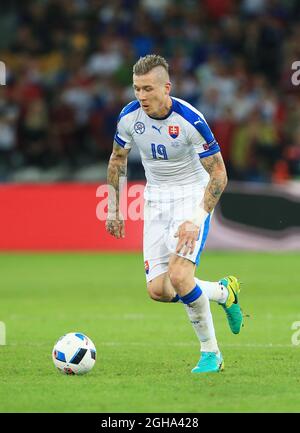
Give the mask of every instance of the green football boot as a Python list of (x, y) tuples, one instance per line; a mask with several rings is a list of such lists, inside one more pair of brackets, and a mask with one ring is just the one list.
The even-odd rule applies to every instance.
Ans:
[(240, 284), (237, 278), (233, 276), (228, 276), (221, 279), (219, 283), (226, 287), (228, 291), (228, 296), (226, 301), (224, 304), (220, 304), (224, 310), (226, 314), (227, 318), (231, 331), (235, 334), (239, 334), (240, 330), (243, 325), (243, 317), (242, 312), (240, 306), (238, 302), (238, 294), (240, 291)]

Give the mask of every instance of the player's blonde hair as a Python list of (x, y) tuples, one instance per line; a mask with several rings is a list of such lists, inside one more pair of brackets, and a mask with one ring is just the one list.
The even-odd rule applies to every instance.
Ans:
[(136, 75), (144, 75), (151, 71), (153, 69), (159, 66), (163, 67), (167, 73), (168, 75), (169, 71), (169, 66), (166, 60), (162, 56), (153, 54), (150, 54), (140, 58), (134, 65), (133, 68), (133, 73)]

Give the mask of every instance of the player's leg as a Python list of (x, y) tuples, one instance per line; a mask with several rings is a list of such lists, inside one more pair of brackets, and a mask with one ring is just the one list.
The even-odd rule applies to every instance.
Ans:
[[(145, 268), (148, 291), (152, 299), (163, 301), (171, 301), (175, 294), (174, 287), (174, 281), (170, 280), (167, 275), (170, 253), (169, 248), (166, 244), (164, 234), (170, 225), (156, 218), (149, 218), (148, 208), (147, 213), (147, 219), (144, 223), (144, 252)], [(193, 325), (200, 341), (203, 341), (202, 364), (197, 366), (193, 372), (198, 372), (217, 371), (220, 367), (221, 362), (218, 356), (218, 350), (208, 300), (199, 288), (193, 294), (193, 299), (185, 298), (184, 292), (180, 291), (183, 297), (182, 302), (189, 303), (190, 307), (185, 307), (190, 314)], [(186, 285), (186, 277), (188, 277), (188, 286), (195, 287), (193, 278), (194, 274), (194, 264), (184, 259), (180, 259), (180, 263), (188, 262), (184, 269), (184, 285)], [(173, 274), (174, 280), (178, 281), (179, 273), (175, 267)], [(197, 318), (200, 311), (201, 323), (197, 323)], [(198, 299), (202, 293), (202, 299)]]
[(223, 369), (223, 359), (218, 347), (208, 298), (194, 281), (195, 264), (191, 261), (173, 254), (170, 258), (169, 265), (169, 275), (171, 283), (183, 303), (191, 323), (194, 329), (200, 343), (201, 358), (198, 364), (192, 371), (194, 373), (216, 372)]
[[(243, 318), (240, 306), (238, 300), (238, 294), (240, 290), (240, 284), (236, 277), (223, 277), (220, 281), (214, 282), (203, 281), (195, 278), (195, 282), (207, 296), (209, 300), (217, 301), (221, 305), (225, 312), (231, 331), (235, 334), (239, 333), (243, 323)], [(201, 254), (204, 248), (208, 234), (212, 215), (210, 213), (200, 228), (199, 236), (193, 254), (189, 254), (185, 257), (198, 266), (200, 261)], [(177, 241), (174, 237), (174, 234), (177, 230), (180, 221), (173, 220), (173, 222), (170, 227), (168, 241), (169, 250), (174, 252), (176, 247)], [(183, 204), (188, 221), (188, 216), (189, 212), (193, 215), (193, 208), (195, 201), (186, 200)]]
[(229, 326), (231, 330), (234, 334), (238, 334), (243, 326), (243, 318), (241, 309), (239, 303), (238, 299), (238, 295), (240, 291), (240, 283), (235, 276), (227, 276), (216, 282), (205, 281), (195, 278), (196, 282), (206, 294), (210, 300), (218, 302), (222, 307), (225, 311)]
[[(222, 278), (220, 281), (212, 282), (204, 281), (194, 277), (195, 284), (197, 284), (210, 301), (215, 301), (219, 303), (225, 311), (229, 326), (231, 330), (234, 334), (238, 334), (243, 324), (243, 318), (240, 306), (238, 302), (238, 294), (240, 290), (240, 284), (236, 277), (232, 276)], [(147, 287), (148, 293), (151, 299), (161, 302), (167, 302), (175, 303), (181, 301), (180, 296), (176, 292), (167, 273), (159, 276), (148, 282)]]
[[(147, 288), (150, 298), (156, 301), (165, 302), (176, 302), (180, 301), (180, 297), (176, 293), (176, 291), (172, 285), (168, 272), (164, 274), (160, 275), (147, 283)], [(227, 288), (220, 282), (212, 282), (204, 281), (194, 277), (195, 284), (198, 284), (201, 289), (206, 295), (208, 299), (219, 303), (223, 305), (228, 297), (228, 292)]]
[(224, 310), (231, 330), (234, 334), (238, 334), (243, 326), (243, 317), (241, 309), (239, 303), (238, 299), (238, 295), (240, 291), (240, 283), (235, 276), (228, 276), (223, 278), (219, 282), (220, 286), (227, 289), (228, 295), (225, 302), (220, 302), (220, 304)]
[[(239, 293), (239, 284), (236, 277), (231, 276), (229, 277), (224, 277), (222, 280), (214, 282), (206, 281), (194, 277), (195, 284), (198, 284), (201, 289), (206, 295), (210, 301), (214, 301), (220, 304), (226, 304), (228, 300), (231, 306), (234, 301), (234, 294)], [(177, 302), (181, 299), (176, 293), (176, 291), (172, 285), (170, 278), (167, 272), (165, 272), (147, 283), (147, 287), (148, 293), (151, 299), (162, 302)], [(228, 286), (227, 282), (231, 282), (235, 280), (235, 284), (232, 288), (232, 284)]]
[[(238, 295), (240, 291), (240, 284), (237, 278), (233, 276), (223, 277), (220, 281), (213, 282), (205, 281), (194, 277), (195, 284), (197, 284), (208, 298), (210, 301), (214, 301), (220, 304), (224, 310), (231, 330), (234, 334), (238, 334), (243, 324), (243, 318), (240, 306), (238, 300)], [(172, 284), (168, 273), (164, 273), (150, 281), (147, 285), (148, 293), (152, 300), (163, 302), (170, 302), (175, 303), (181, 301), (180, 296), (176, 292)]]
[(218, 303), (224, 303), (226, 300), (228, 296), (228, 291), (226, 287), (222, 285), (219, 281), (214, 282), (202, 280), (195, 277), (195, 281), (201, 288), (205, 294), (206, 294), (210, 301), (214, 301)]
[(164, 217), (163, 212), (159, 203), (153, 203), (145, 200), (144, 213), (144, 227), (143, 244), (144, 262), (148, 293), (151, 299), (163, 302), (170, 302), (175, 295), (173, 287), (164, 287), (164, 280), (168, 269), (169, 253), (164, 240), (169, 223), (166, 217)]
[(167, 272), (162, 274), (151, 280), (147, 284), (147, 288), (150, 298), (156, 301), (163, 302), (176, 302), (180, 299), (172, 285), (169, 277)]
[[(175, 253), (178, 240), (175, 236), (179, 226), (184, 221), (178, 219), (176, 214), (175, 218), (170, 225), (167, 245), (169, 250), (172, 254), (170, 259), (169, 268), (169, 274), (171, 282), (183, 303), (200, 342), (200, 348), (201, 354), (200, 359), (197, 365), (192, 371), (193, 373), (212, 372), (220, 371), (224, 366), (223, 359), (218, 347), (215, 334), (212, 316), (210, 310), (209, 299), (201, 288), (194, 279), (195, 267), (199, 264), (200, 256), (205, 244), (209, 229), (210, 223), (210, 214), (205, 220), (200, 229), (193, 253), (189, 253), (185, 256), (181, 253)], [(188, 213), (193, 214), (195, 205), (197, 206), (197, 200), (188, 200), (181, 204), (185, 209), (185, 221), (189, 220)], [(176, 264), (180, 264), (179, 268)], [(186, 293), (187, 289), (190, 292)]]

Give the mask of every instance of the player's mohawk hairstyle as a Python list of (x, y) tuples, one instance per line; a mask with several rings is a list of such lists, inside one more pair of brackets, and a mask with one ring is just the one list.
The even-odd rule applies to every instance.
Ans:
[(133, 67), (133, 73), (136, 75), (142, 75), (146, 74), (156, 67), (159, 66), (163, 67), (166, 71), (168, 74), (169, 70), (169, 66), (166, 60), (161, 56), (153, 54), (150, 54), (140, 58), (135, 64)]

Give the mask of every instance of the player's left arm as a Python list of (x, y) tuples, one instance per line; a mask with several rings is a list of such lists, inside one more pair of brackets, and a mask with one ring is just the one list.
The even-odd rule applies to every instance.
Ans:
[(210, 179), (205, 191), (203, 203), (203, 207), (205, 212), (210, 213), (214, 209), (220, 198), (227, 184), (227, 175), (225, 165), (220, 151), (210, 156), (202, 158), (200, 160), (203, 166), (208, 173), (210, 177)]

